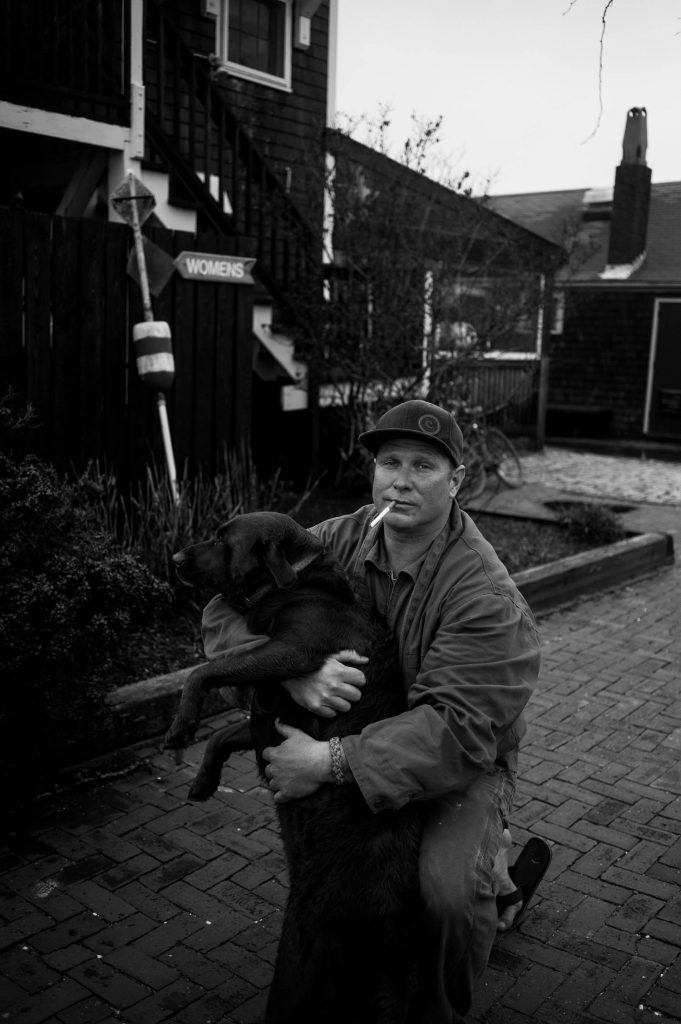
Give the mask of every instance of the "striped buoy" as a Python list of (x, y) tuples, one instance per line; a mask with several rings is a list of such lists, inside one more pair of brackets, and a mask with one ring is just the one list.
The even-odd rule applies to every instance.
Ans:
[(133, 333), (137, 370), (143, 382), (157, 391), (168, 389), (172, 384), (175, 372), (169, 323), (162, 321), (147, 321), (133, 325)]

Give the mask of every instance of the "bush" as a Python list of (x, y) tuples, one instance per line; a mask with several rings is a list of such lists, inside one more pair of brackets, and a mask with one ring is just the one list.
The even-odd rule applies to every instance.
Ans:
[(79, 486), (60, 480), (55, 471), (31, 455), (17, 465), (0, 453), (0, 570), (4, 583), (0, 596), (0, 632), (4, 638), (0, 674), (6, 696), (0, 711), (0, 772), (13, 776), (12, 792), (35, 788), (58, 767), (69, 762), (74, 754), (92, 756), (97, 750), (98, 739), (107, 723), (101, 667), (115, 652), (124, 634), (152, 622), (171, 605), (172, 590), (135, 557), (126, 553), (99, 526)]
[(567, 531), (570, 536), (576, 539), (585, 541), (596, 546), (612, 543), (624, 538), (626, 534), (617, 517), (609, 507), (591, 503), (572, 502), (564, 504), (559, 510), (560, 514), (559, 522)]

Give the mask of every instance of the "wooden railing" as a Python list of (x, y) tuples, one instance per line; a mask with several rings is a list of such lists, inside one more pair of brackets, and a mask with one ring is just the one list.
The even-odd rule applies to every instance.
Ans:
[(120, 125), (129, 124), (129, 104), (130, 0), (0, 0), (0, 98), (16, 103)]
[(259, 151), (212, 80), (208, 64), (196, 58), (162, 8), (152, 1), (148, 8), (145, 74), (147, 100), (146, 123), (150, 159), (160, 161), (179, 181), (185, 194), (198, 206), (200, 224), (202, 217), (210, 228), (232, 236), (237, 244), (241, 238), (253, 240), (256, 246), (256, 274), (283, 308), (287, 307), (292, 286), (321, 265), (321, 237), (317, 237)]

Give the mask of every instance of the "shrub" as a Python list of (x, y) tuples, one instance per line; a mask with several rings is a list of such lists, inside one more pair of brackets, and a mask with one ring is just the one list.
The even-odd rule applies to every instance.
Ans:
[(13, 775), (12, 791), (35, 787), (57, 767), (69, 762), (75, 752), (91, 756), (97, 749), (97, 740), (107, 723), (100, 667), (112, 655), (125, 633), (152, 621), (170, 605), (172, 594), (167, 584), (159, 580), (136, 557), (124, 552), (99, 526), (79, 487), (60, 480), (54, 470), (31, 455), (17, 465), (0, 453), (0, 572), (4, 581), (0, 597), (0, 632), (4, 638), (0, 674), (6, 696), (0, 709), (0, 772)]
[(608, 544), (623, 539), (626, 534), (617, 517), (609, 507), (593, 503), (570, 502), (565, 504), (559, 509), (560, 513), (559, 522), (573, 538), (586, 541), (595, 546)]

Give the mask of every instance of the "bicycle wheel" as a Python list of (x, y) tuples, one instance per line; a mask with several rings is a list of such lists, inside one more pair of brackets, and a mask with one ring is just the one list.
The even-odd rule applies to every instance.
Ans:
[(502, 483), (511, 488), (518, 488), (523, 482), (523, 473), (520, 459), (515, 447), (508, 437), (498, 428), (492, 426), (487, 429), (486, 441), (491, 463), (494, 471)]
[(462, 500), (474, 500), (482, 495), (486, 486), (487, 476), (483, 460), (475, 450), (469, 444), (464, 444), (463, 457), (463, 463), (467, 469), (461, 491)]

